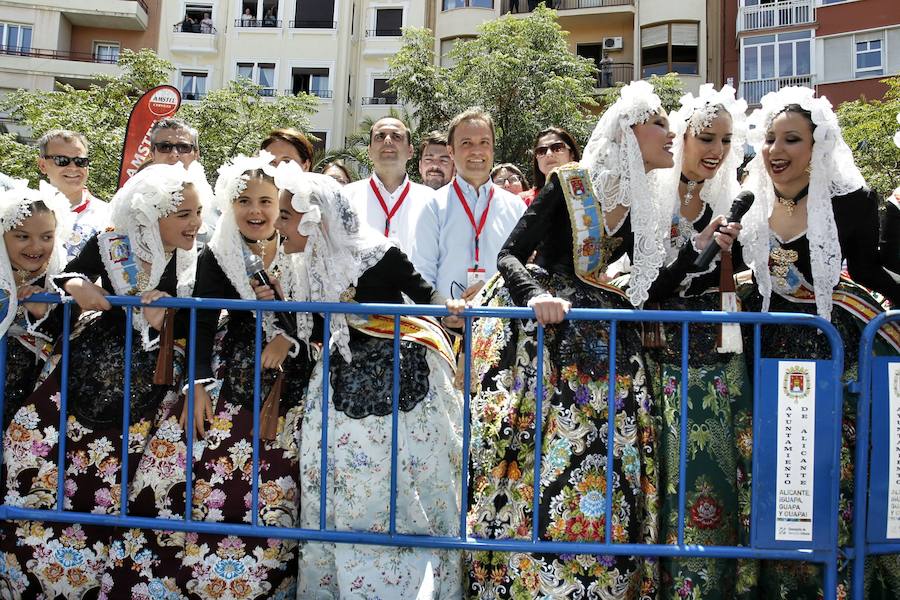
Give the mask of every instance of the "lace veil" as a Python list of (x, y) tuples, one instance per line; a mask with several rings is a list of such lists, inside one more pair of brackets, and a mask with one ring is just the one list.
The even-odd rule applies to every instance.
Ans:
[(632, 229), (634, 233), (633, 266), (627, 294), (632, 304), (639, 307), (647, 298), (650, 286), (657, 276), (665, 256), (662, 239), (658, 232), (659, 224), (658, 210), (651, 196), (650, 177), (645, 173), (642, 155), (631, 126), (643, 123), (662, 110), (660, 99), (647, 81), (637, 81), (623, 87), (620, 98), (604, 112), (594, 129), (585, 148), (580, 165), (589, 172), (593, 190), (601, 202), (602, 209), (606, 212), (618, 206), (630, 207)]
[[(357, 284), (359, 277), (381, 260), (387, 250), (394, 244), (360, 221), (359, 216), (342, 193), (339, 184), (329, 176), (304, 172), (294, 161), (279, 164), (275, 176), (278, 187), (293, 194), (291, 203), (295, 211), (303, 214), (298, 227), (299, 233), (308, 237), (305, 250), (295, 256), (297, 279), (292, 284), (292, 299), (322, 302), (339, 302), (346, 298), (345, 293)], [(347, 315), (333, 314), (331, 318), (330, 342), (347, 362), (351, 361)], [(311, 315), (298, 312), (298, 336), (308, 338), (312, 328)]]
[(748, 167), (749, 173), (745, 188), (753, 191), (756, 197), (755, 204), (765, 210), (765, 218), (746, 224), (742, 236), (754, 250), (744, 255), (754, 272), (763, 300), (763, 310), (768, 310), (772, 284), (768, 268), (769, 218), (775, 202), (774, 185), (767, 171), (762, 155), (766, 134), (773, 121), (788, 105), (795, 104), (810, 112), (814, 128), (807, 207), (807, 237), (809, 242), (812, 276), (818, 315), (830, 320), (832, 305), (832, 291), (839, 281), (842, 258), (832, 204), (832, 197), (850, 193), (864, 186), (865, 182), (842, 135), (837, 118), (827, 97), (815, 98), (813, 89), (802, 87), (787, 87), (763, 96), (760, 109), (751, 114), (749, 139), (757, 154)]
[[(69, 201), (53, 186), (42, 181), (39, 190), (28, 188), (26, 180), (14, 179), (11, 183), (12, 187), (0, 193), (0, 233), (5, 233), (17, 227), (32, 214), (31, 205), (41, 200), (53, 213), (56, 221), (54, 247), (46, 268), (46, 279), (48, 289), (65, 294), (54, 284), (54, 277), (63, 272), (67, 255), (62, 244), (73, 228), (74, 219)], [(8, 296), (8, 304), (6, 312), (0, 321), (0, 335), (6, 334), (15, 319), (18, 308), (16, 281), (14, 271), (4, 241), (0, 239), (0, 287)], [(27, 324), (31, 334), (42, 320)]]
[[(202, 207), (209, 209), (212, 199), (208, 194), (209, 188), (202, 166), (196, 161), (187, 169), (180, 162), (173, 165), (153, 164), (136, 174), (116, 193), (111, 201), (110, 225), (116, 230), (127, 234), (134, 254), (151, 267), (146, 290), (157, 288), (168, 262), (166, 258), (158, 223), (160, 219), (176, 211), (183, 200), (182, 192), (185, 185), (192, 184), (198, 195)], [(191, 296), (196, 275), (197, 253), (196, 246), (188, 251), (176, 250), (177, 295), (183, 297)], [(138, 310), (133, 314), (133, 327), (141, 332), (143, 348), (150, 349), (156, 345), (157, 340), (150, 341), (149, 325)]]

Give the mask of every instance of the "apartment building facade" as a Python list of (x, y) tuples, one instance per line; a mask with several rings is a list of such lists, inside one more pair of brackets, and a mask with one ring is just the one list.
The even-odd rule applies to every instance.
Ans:
[(750, 105), (758, 104), (764, 94), (791, 85), (813, 86), (819, 95), (825, 95), (835, 104), (863, 97), (870, 99), (881, 97), (886, 87), (879, 80), (888, 76), (900, 74), (900, 3), (895, 0), (728, 0), (725, 9), (723, 79), (733, 82)]

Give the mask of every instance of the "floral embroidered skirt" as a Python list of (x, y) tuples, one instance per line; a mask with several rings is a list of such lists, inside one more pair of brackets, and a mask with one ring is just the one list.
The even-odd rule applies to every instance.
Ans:
[[(792, 561), (762, 561), (760, 575), (760, 597), (796, 600), (816, 600), (823, 596), (823, 575), (821, 567), (815, 564)], [(809, 327), (779, 326), (762, 327), (762, 356), (776, 358), (797, 358), (830, 359), (829, 345), (826, 336), (816, 334)], [(854, 458), (856, 439), (856, 398), (845, 391), (843, 407), (842, 429), (839, 537), (839, 545), (846, 545), (850, 542), (852, 533)], [(867, 562), (865, 599), (869, 600), (900, 598), (900, 556), (886, 555), (869, 558)], [(858, 374), (858, 349), (864, 322), (835, 303), (831, 320), (842, 338), (845, 350), (844, 382), (855, 380)], [(816, 315), (815, 303), (794, 302), (772, 292), (770, 308), (771, 312), (797, 312)], [(760, 310), (761, 298), (754, 286), (748, 284), (738, 289), (746, 310)], [(868, 303), (877, 305), (877, 301), (863, 288), (842, 278), (836, 290), (854, 295)], [(838, 598), (849, 598), (850, 567), (844, 563), (838, 572)], [(876, 354), (885, 355), (896, 354), (880, 337), (876, 337), (875, 346)], [(745, 340), (748, 356), (752, 346)]]
[[(351, 333), (352, 362), (346, 364), (335, 350), (332, 355), (327, 428), (328, 449), (326, 523), (331, 530), (389, 532), (392, 427), (391, 406), (393, 341)], [(428, 535), (459, 535), (460, 503), (462, 404), (459, 392), (452, 387), (452, 367), (435, 351), (407, 342), (401, 342), (401, 375), (398, 424), (396, 527), (398, 533)], [(301, 550), (297, 598), (363, 599), (382, 598), (456, 599), (461, 597), (461, 557), (459, 551), (307, 542)], [(301, 527), (318, 528), (320, 511), (323, 372), (321, 361), (315, 368), (309, 387), (301, 430)]]
[[(647, 385), (639, 329), (623, 322), (617, 327), (616, 362), (612, 524), (606, 523), (607, 452), (610, 435), (608, 430), (609, 324), (601, 321), (567, 321), (545, 329), (543, 365), (542, 462), (538, 507), (540, 540), (603, 542), (608, 524), (613, 543), (657, 543), (657, 473), (653, 403)], [(473, 326), (473, 386), (469, 531), (477, 538), (530, 539), (532, 528), (532, 499), (535, 445), (537, 355), (536, 321), (481, 318)], [(521, 598), (623, 599), (656, 598), (658, 579), (656, 560), (637, 557), (578, 554), (546, 555), (478, 551), (468, 558), (468, 597), (482, 599)], [(551, 273), (529, 264), (535, 279), (547, 290), (581, 308), (630, 308), (624, 297), (612, 291), (590, 287), (568, 273)], [(485, 306), (514, 306), (500, 277), (485, 287)]]
[[(716, 349), (719, 325), (697, 323), (689, 325), (688, 425), (685, 523), (684, 543), (707, 546), (749, 545), (750, 485), (752, 450), (752, 387), (744, 355), (740, 353), (718, 353)], [(681, 402), (681, 324), (662, 324), (662, 347), (646, 350), (647, 364), (659, 419), (660, 543), (677, 544), (678, 526), (679, 453)], [(725, 599), (754, 597), (758, 567), (757, 561), (692, 558), (660, 558), (660, 598)], [(670, 299), (652, 309), (696, 311), (720, 309), (719, 293), (708, 293), (700, 296)]]
[[(120, 508), (121, 472), (121, 435), (124, 359), (124, 337), (120, 327), (111, 326), (110, 320), (101, 319), (71, 342), (64, 495), (65, 510), (98, 514), (117, 514)], [(111, 583), (104, 575), (114, 530), (107, 527), (34, 521), (9, 521), (2, 524), (0, 583), (0, 598), (82, 598), (86, 592), (101, 592)], [(4, 478), (7, 488), (6, 503), (29, 508), (55, 509), (57, 501), (57, 458), (59, 435), (60, 371), (58, 367), (23, 403), (6, 430), (4, 441)], [(139, 335), (134, 335), (132, 353), (131, 423), (129, 431), (129, 478), (131, 482), (154, 422), (169, 410), (176, 397), (172, 387), (152, 384), (157, 352), (143, 352)], [(176, 360), (176, 375), (180, 370), (181, 360)]]
[[(293, 598), (296, 582), (296, 541), (152, 530), (131, 530), (120, 533), (110, 549), (110, 578), (113, 584), (106, 598), (222, 599)], [(214, 419), (203, 440), (195, 439), (193, 469), (193, 520), (245, 524), (251, 523), (251, 491), (254, 369), (254, 326), (252, 318), (239, 314), (220, 330), (213, 356), (213, 370), (218, 378), (210, 394), (214, 407)], [(283, 365), (285, 375), (279, 407), (279, 426), (274, 440), (260, 440), (258, 525), (296, 527), (299, 498), (298, 489), (297, 437), (303, 398), (311, 368), (305, 345), (296, 358), (288, 358)], [(178, 421), (186, 398), (182, 395), (151, 438), (130, 491), (131, 515), (183, 520), (185, 509), (186, 436)], [(272, 385), (273, 371), (261, 372), (261, 405)]]

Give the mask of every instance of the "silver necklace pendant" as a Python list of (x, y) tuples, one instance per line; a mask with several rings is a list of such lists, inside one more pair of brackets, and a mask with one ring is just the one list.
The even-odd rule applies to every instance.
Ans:
[(692, 180), (688, 180), (686, 184), (687, 188), (686, 191), (685, 196), (682, 202), (683, 206), (688, 206), (693, 198), (695, 189), (698, 184), (698, 182)]

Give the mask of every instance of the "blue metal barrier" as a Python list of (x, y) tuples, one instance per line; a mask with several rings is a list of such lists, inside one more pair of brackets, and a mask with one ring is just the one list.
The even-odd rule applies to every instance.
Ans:
[[(853, 532), (853, 546), (844, 551), (853, 560), (852, 579), (852, 599), (863, 598), (867, 555), (900, 554), (900, 536), (888, 534), (889, 503), (887, 475), (888, 461), (895, 459), (890, 453), (890, 423), (896, 416), (889, 412), (888, 364), (900, 362), (900, 357), (875, 357), (874, 344), (881, 328), (888, 323), (900, 321), (900, 311), (894, 310), (877, 316), (865, 328), (860, 339), (858, 380), (850, 385), (859, 395), (857, 414), (857, 442), (855, 455)], [(876, 421), (875, 414), (882, 418)]]
[[(128, 469), (127, 464), (131, 347), (131, 310), (126, 311), (125, 400), (123, 419), (121, 503), (119, 516), (63, 511), (67, 401), (70, 304), (64, 304), (62, 344), (57, 499), (57, 510), (40, 510), (0, 505), (0, 519), (75, 522), (132, 528), (148, 528), (229, 535), (391, 546), (422, 547), (476, 551), (490, 550), (535, 553), (566, 553), (661, 557), (684, 557), (799, 560), (824, 565), (825, 600), (835, 599), (839, 555), (837, 510), (839, 489), (840, 416), (844, 351), (838, 331), (828, 322), (813, 315), (593, 309), (572, 309), (566, 319), (604, 321), (610, 323), (610, 351), (609, 398), (615, 398), (617, 325), (624, 322), (654, 322), (681, 323), (682, 356), (677, 544), (612, 543), (610, 527), (606, 527), (604, 543), (544, 541), (538, 540), (542, 427), (541, 418), (535, 419), (535, 445), (533, 525), (531, 539), (478, 539), (467, 535), (471, 373), (471, 335), (473, 318), (494, 317), (533, 320), (534, 312), (527, 308), (474, 308), (465, 310), (465, 372), (463, 396), (463, 438), (459, 536), (406, 535), (396, 531), (400, 316), (409, 314), (439, 317), (449, 314), (442, 306), (253, 301), (191, 298), (163, 298), (152, 305), (190, 310), (187, 356), (194, 356), (197, 310), (248, 310), (256, 313), (252, 483), (252, 520), (251, 524), (193, 521), (192, 516), (194, 386), (188, 386), (186, 488), (184, 521), (131, 516), (127, 514)], [(831, 359), (823, 362), (823, 406), (832, 408), (817, 414), (817, 432), (826, 432), (821, 444), (830, 452), (821, 462), (828, 467), (826, 480), (818, 483), (828, 492), (816, 495), (814, 537), (810, 543), (776, 541), (774, 526), (762, 532), (761, 517), (773, 507), (763, 502), (759, 484), (752, 487), (751, 545), (747, 546), (706, 546), (685, 544), (684, 535), (688, 424), (688, 324), (732, 322), (753, 326), (754, 388), (754, 415), (763, 415), (764, 394), (762, 383), (765, 368), (761, 354), (762, 326), (797, 325), (820, 330), (830, 342)], [(387, 533), (330, 530), (326, 526), (329, 377), (323, 377), (322, 435), (319, 528), (263, 526), (258, 523), (260, 372), (262, 313), (271, 311), (312, 312), (324, 314), (323, 369), (329, 373), (329, 324), (332, 313), (393, 315), (395, 321), (394, 348), (390, 515), (390, 527)], [(536, 415), (543, 415), (543, 360), (537, 361)], [(612, 523), (613, 471), (607, 471), (605, 523)], [(762, 481), (766, 474), (757, 446), (753, 451), (752, 482)], [(140, 298), (107, 296), (113, 307), (141, 307)], [(544, 355), (544, 327), (537, 326), (537, 355)], [(40, 294), (31, 301), (59, 302), (57, 295)], [(754, 446), (758, 442), (762, 418), (754, 418)], [(614, 427), (616, 410), (607, 410), (610, 432)], [(193, 359), (187, 367), (187, 381), (194, 381)], [(613, 444), (609, 444), (607, 464), (613, 464)], [(5, 366), (6, 352), (0, 352), (0, 365)], [(3, 394), (0, 393), (0, 420), (3, 414)]]

